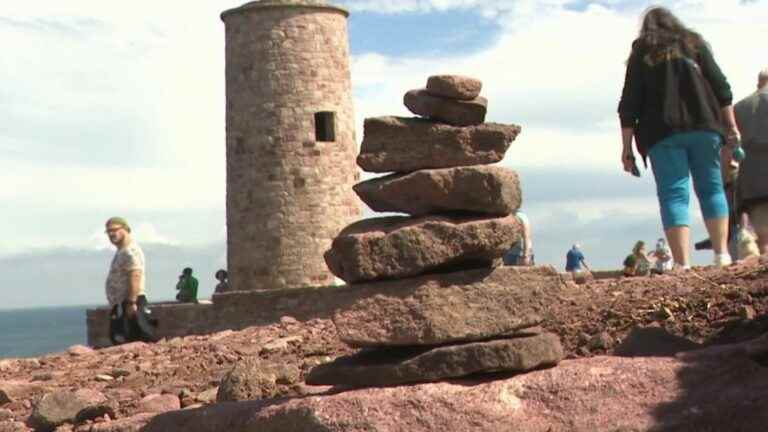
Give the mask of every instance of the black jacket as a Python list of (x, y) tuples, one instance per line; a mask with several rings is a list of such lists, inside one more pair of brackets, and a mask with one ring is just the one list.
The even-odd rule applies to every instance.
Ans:
[(618, 109), (622, 128), (633, 128), (639, 153), (645, 158), (652, 145), (675, 133), (696, 130), (710, 130), (724, 136), (724, 126), (720, 108), (732, 104), (732, 95), (729, 83), (715, 61), (709, 48), (705, 45), (700, 46), (694, 59), (684, 55), (681, 47), (672, 46), (659, 53), (652, 54), (636, 40), (628, 61), (624, 86)]

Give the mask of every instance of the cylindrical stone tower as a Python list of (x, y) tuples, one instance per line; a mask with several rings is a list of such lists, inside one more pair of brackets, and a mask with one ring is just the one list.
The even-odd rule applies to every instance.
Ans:
[(356, 154), (347, 26), (348, 11), (318, 0), (260, 0), (223, 12), (221, 16), (226, 28), (226, 125), (228, 262), (231, 287), (236, 290), (278, 289), (330, 285), (334, 280), (323, 259), (323, 254), (341, 229), (360, 217), (361, 208), (351, 188), (360, 177), (355, 162)]

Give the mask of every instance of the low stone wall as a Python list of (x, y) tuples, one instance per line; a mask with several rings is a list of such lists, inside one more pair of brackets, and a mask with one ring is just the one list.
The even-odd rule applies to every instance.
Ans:
[[(203, 302), (199, 304), (183, 303), (151, 303), (152, 312), (159, 320), (157, 332), (158, 337), (172, 338), (180, 336), (209, 334), (229, 329), (237, 330), (256, 325), (266, 325), (277, 322), (284, 316), (290, 316), (300, 321), (306, 321), (317, 318), (330, 318), (336, 309), (344, 308), (355, 297), (349, 294), (355, 290), (356, 286), (334, 286), (312, 287), (274, 290), (237, 291), (213, 295), (212, 302)], [(87, 310), (87, 339), (90, 346), (99, 348), (111, 345), (108, 334), (109, 324), (109, 307)], [(614, 276), (614, 272), (600, 272), (599, 278)]]
[[(277, 290), (245, 291), (237, 291), (213, 295), (212, 301), (198, 304), (186, 303), (154, 303), (149, 306), (159, 322), (157, 336), (169, 338), (180, 336), (208, 334), (228, 329), (238, 330), (255, 325), (265, 325), (276, 322), (283, 316), (287, 315), (301, 321), (306, 321), (317, 318), (329, 318), (335, 309), (343, 307), (347, 300), (350, 286), (312, 287)], [(109, 307), (87, 310), (87, 340), (89, 345), (98, 348), (111, 345), (108, 332), (109, 326)]]

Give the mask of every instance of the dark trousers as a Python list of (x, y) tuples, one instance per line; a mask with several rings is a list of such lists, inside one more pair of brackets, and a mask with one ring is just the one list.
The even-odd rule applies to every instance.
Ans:
[(151, 314), (146, 297), (142, 295), (137, 298), (137, 313), (132, 317), (126, 316), (125, 311), (129, 304), (127, 301), (113, 307), (110, 316), (110, 339), (114, 345), (136, 341), (153, 342), (157, 341), (155, 334), (155, 330), (157, 326), (157, 320)]

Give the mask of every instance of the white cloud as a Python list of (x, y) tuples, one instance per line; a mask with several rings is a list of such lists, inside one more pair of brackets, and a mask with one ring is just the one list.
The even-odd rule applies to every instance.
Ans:
[[(5, 46), (0, 61), (0, 80), (11, 84), (0, 89), (0, 174), (1, 230), (7, 233), (0, 250), (14, 250), (20, 246), (56, 243), (51, 234), (38, 235), (35, 227), (22, 225), (24, 216), (8, 217), (12, 212), (40, 209), (70, 217), (68, 225), (82, 223), (81, 214), (180, 212), (191, 215), (201, 210), (224, 209), (224, 29), (218, 13), (245, 1), (196, 2), (113, 2), (73, 0), (4, 3), (0, 9), (0, 34)], [(341, 2), (352, 10), (397, 13), (456, 10), (482, 13), (500, 23), (503, 32), (493, 45), (480, 52), (437, 58), (393, 58), (370, 53), (354, 57), (352, 67), (359, 140), (362, 136), (362, 118), (383, 115), (409, 115), (402, 105), (403, 92), (424, 85), (429, 74), (456, 73), (481, 77), (489, 104), (489, 121), (522, 124), (523, 132), (511, 148), (503, 164), (517, 168), (546, 167), (568, 170), (576, 168), (619, 173), (618, 164), (619, 136), (615, 111), (624, 73), (624, 60), (638, 25), (639, 13), (649, 2), (598, 1), (581, 11), (567, 9), (574, 1), (448, 0), (358, 0)], [(664, 2), (709, 40), (738, 97), (752, 92), (756, 72), (765, 66), (763, 42), (768, 6), (764, 1), (742, 4), (737, 0), (684, 0)], [(163, 226), (161, 233), (185, 243), (185, 235)], [(222, 219), (202, 229), (218, 239)], [(67, 243), (89, 233), (62, 235)], [(11, 228), (1, 221), (12, 220), (18, 225)]]

